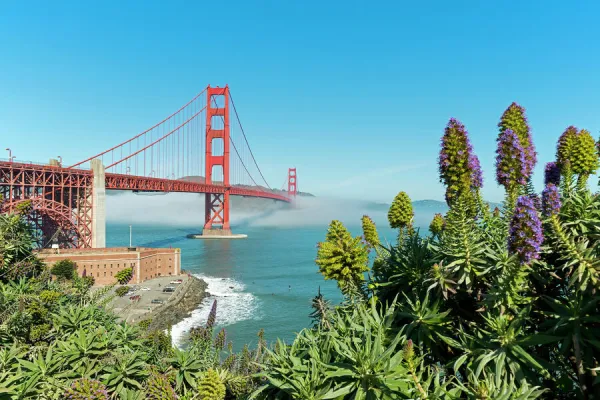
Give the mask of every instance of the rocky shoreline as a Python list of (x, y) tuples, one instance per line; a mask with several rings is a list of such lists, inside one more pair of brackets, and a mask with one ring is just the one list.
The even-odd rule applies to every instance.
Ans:
[(185, 287), (181, 287), (182, 293), (174, 293), (171, 299), (165, 304), (151, 313), (149, 316), (152, 321), (149, 326), (150, 329), (164, 330), (180, 322), (191, 314), (192, 311), (196, 310), (205, 298), (209, 296), (207, 289), (208, 285), (205, 281), (194, 276), (190, 276), (190, 280)]

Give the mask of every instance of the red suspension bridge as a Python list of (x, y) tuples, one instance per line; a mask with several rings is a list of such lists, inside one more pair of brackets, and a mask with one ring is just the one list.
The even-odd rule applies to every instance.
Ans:
[(287, 192), (273, 190), (267, 182), (252, 152), (228, 87), (221, 88), (209, 86), (180, 109), (149, 129), (103, 152), (67, 167), (57, 160), (51, 160), (49, 165), (17, 161), (9, 154), (10, 159), (0, 162), (0, 193), (2, 197), (1, 212), (11, 212), (27, 201), (33, 207), (29, 217), (35, 229), (39, 246), (46, 247), (52, 242), (62, 247), (88, 248), (93, 247), (105, 247), (105, 190), (127, 190), (137, 192), (174, 192), (205, 193), (205, 217), (203, 235), (230, 235), (230, 196), (248, 196), (291, 202), (296, 194), (296, 169), (288, 169)]

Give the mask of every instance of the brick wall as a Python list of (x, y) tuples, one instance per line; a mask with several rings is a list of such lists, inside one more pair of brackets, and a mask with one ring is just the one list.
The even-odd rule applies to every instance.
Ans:
[(126, 268), (133, 268), (133, 277), (131, 283), (140, 283), (159, 276), (172, 276), (181, 274), (180, 249), (124, 248), (105, 248), (101, 249), (45, 249), (38, 252), (38, 256), (50, 266), (56, 262), (65, 259), (69, 259), (75, 262), (79, 276), (87, 275), (95, 278), (96, 285), (105, 285), (113, 283), (116, 273)]

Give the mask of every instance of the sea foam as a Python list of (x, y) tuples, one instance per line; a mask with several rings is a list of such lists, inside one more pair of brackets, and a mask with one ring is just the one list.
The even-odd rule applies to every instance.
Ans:
[(208, 277), (201, 274), (192, 274), (205, 281), (208, 286), (207, 291), (209, 295), (202, 303), (199, 308), (193, 311), (191, 315), (172, 327), (171, 335), (174, 345), (179, 347), (184, 343), (191, 328), (205, 325), (213, 302), (217, 299), (217, 312), (216, 323), (217, 327), (224, 327), (245, 320), (259, 318), (258, 311), (258, 300), (252, 293), (244, 292), (245, 286), (243, 283), (231, 278)]

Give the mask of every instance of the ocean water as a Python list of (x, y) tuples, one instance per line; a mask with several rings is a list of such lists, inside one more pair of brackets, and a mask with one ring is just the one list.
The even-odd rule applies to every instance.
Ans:
[(245, 343), (256, 344), (258, 331), (264, 328), (266, 341), (273, 342), (277, 337), (289, 342), (295, 334), (310, 325), (311, 301), (320, 289), (324, 296), (336, 304), (342, 299), (335, 282), (323, 280), (314, 261), (316, 254), (316, 243), (324, 239), (329, 221), (333, 219), (341, 219), (355, 235), (361, 234), (360, 217), (368, 212), (378, 224), (381, 236), (391, 241), (395, 240), (395, 232), (386, 227), (385, 213), (380, 210), (368, 210), (363, 204), (347, 203), (332, 200), (328, 202), (312, 200), (291, 209), (281, 209), (258, 212), (232, 214), (234, 232), (248, 234), (248, 239), (232, 240), (203, 240), (187, 239), (186, 234), (199, 232), (202, 219), (203, 204), (198, 204), (198, 196), (184, 197), (173, 194), (158, 197), (130, 195), (108, 197), (107, 246), (125, 246), (129, 244), (129, 224), (133, 226), (133, 245), (153, 247), (176, 247), (182, 249), (182, 268), (205, 280), (211, 296), (189, 317), (172, 328), (173, 342), (180, 347), (184, 345), (189, 328), (204, 324), (213, 301), (217, 300), (217, 326), (226, 328), (228, 338), (239, 351)]

